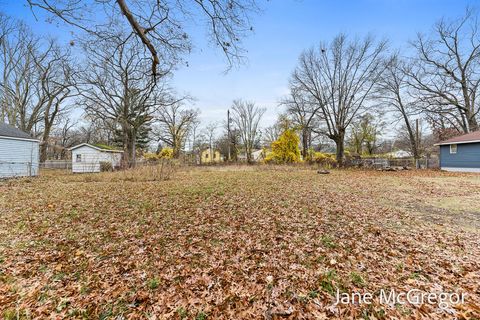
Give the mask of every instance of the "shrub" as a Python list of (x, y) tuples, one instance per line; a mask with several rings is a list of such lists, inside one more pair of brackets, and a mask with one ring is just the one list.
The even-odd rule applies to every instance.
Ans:
[(145, 160), (150, 162), (154, 161), (158, 161), (159, 159), (159, 155), (155, 153), (143, 153), (145, 154), (143, 156)]
[(264, 161), (266, 163), (276, 163), (280, 164), (293, 163), (300, 162), (299, 138), (294, 129), (286, 129), (280, 136), (277, 140), (272, 143), (272, 152), (267, 154)]
[(173, 149), (171, 148), (163, 148), (158, 154), (156, 153), (146, 153), (143, 155), (144, 159), (150, 162), (154, 162), (158, 161), (162, 159), (173, 159)]
[(101, 161), (100, 164), (100, 171), (103, 172), (109, 172), (113, 171), (113, 167), (111, 162), (105, 161)]
[(319, 152), (315, 152), (313, 156), (313, 161), (318, 164), (322, 165), (322, 166), (331, 168), (332, 167), (336, 166), (337, 163), (336, 158), (334, 154), (331, 154)]
[(171, 148), (164, 148), (160, 151), (159, 156), (162, 159), (172, 159), (173, 157), (173, 149)]

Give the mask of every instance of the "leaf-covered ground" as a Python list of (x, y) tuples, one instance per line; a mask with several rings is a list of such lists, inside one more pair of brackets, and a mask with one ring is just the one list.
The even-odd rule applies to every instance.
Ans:
[[(159, 182), (124, 177), (121, 173), (86, 175), (48, 173), (36, 178), (0, 182), (0, 317), (7, 319), (61, 319), (65, 318), (94, 319), (319, 319), (327, 318), (416, 319), (476, 319), (480, 318), (480, 175), (442, 173), (433, 171), (405, 172), (334, 171), (329, 175), (317, 175), (313, 169), (280, 168), (256, 168), (195, 169), (176, 173), (174, 180)], [(462, 292), (468, 294), (465, 303), (442, 309), (434, 305), (384, 305), (375, 300), (372, 304), (334, 305), (336, 292), (379, 292), (382, 288), (404, 291), (414, 288), (428, 292)]]

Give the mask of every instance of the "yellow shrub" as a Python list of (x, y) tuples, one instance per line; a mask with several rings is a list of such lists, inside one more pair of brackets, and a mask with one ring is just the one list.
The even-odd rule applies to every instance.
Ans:
[(160, 151), (159, 156), (160, 158), (167, 159), (172, 159), (173, 157), (173, 149), (171, 148), (164, 148)]
[(145, 153), (143, 156), (145, 160), (150, 161), (157, 161), (161, 159), (172, 159), (173, 157), (173, 149), (171, 148), (163, 148), (158, 154), (156, 153)]
[(263, 161), (263, 162), (268, 164), (275, 163), (275, 161), (273, 152), (269, 151), (265, 153), (267, 154), (266, 155)]
[(289, 163), (293, 163), (300, 162), (299, 138), (294, 129), (287, 129), (282, 133), (278, 139), (271, 144), (272, 152), (266, 156), (265, 161), (267, 163), (275, 162), (280, 164)]
[(313, 155), (313, 158), (314, 162), (326, 167), (332, 167), (336, 165), (337, 163), (335, 155), (333, 154), (319, 152), (315, 152)]
[(143, 156), (145, 160), (150, 161), (155, 161), (159, 160), (159, 155), (155, 153), (144, 153)]

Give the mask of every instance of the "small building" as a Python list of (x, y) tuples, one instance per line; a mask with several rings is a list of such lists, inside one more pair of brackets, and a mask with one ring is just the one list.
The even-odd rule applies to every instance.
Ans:
[[(263, 161), (266, 155), (265, 152), (266, 154), (265, 150), (261, 149), (255, 149), (257, 150), (252, 150), (252, 158), (251, 158), (253, 162), (259, 162)], [(241, 162), (246, 162), (247, 160), (247, 156), (246, 152), (241, 152), (240, 154), (239, 152), (237, 159)]]
[(392, 158), (409, 158), (413, 157), (413, 156), (412, 152), (403, 150), (395, 150), (397, 151), (393, 151), (386, 154), (387, 157)]
[(435, 145), (440, 147), (439, 165), (441, 170), (463, 172), (480, 172), (480, 131), (477, 131), (449, 139), (441, 142)]
[(39, 167), (39, 140), (35, 139), (28, 134), (14, 127), (0, 122), (0, 178), (4, 178), (30, 176), (34, 176), (38, 175)]
[(201, 152), (201, 157), (200, 162), (201, 164), (205, 164), (218, 163), (223, 162), (223, 159), (220, 152), (217, 150), (215, 150), (208, 148)]
[(265, 151), (262, 149), (258, 149), (260, 150), (256, 150), (252, 151), (252, 157), (253, 161), (258, 162), (263, 161), (265, 158)]
[(112, 147), (103, 145), (94, 145), (86, 143), (82, 143), (69, 149), (72, 151), (72, 173), (80, 173), (101, 172), (101, 163), (109, 163), (113, 169), (120, 166), (123, 152), (122, 150), (118, 150)]

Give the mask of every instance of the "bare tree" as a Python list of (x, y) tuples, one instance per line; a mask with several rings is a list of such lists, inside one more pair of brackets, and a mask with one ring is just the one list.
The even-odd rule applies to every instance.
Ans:
[(292, 121), (292, 125), (300, 130), (302, 149), (302, 155), (305, 160), (308, 155), (308, 151), (311, 147), (313, 138), (314, 130), (319, 127), (318, 116), (321, 110), (321, 105), (313, 101), (309, 101), (307, 95), (303, 92), (292, 87), (290, 96), (282, 101), (282, 105), (286, 106), (286, 112)]
[[(191, 46), (189, 35), (185, 32), (187, 24), (196, 21), (204, 21), (211, 41), (214, 45), (219, 46), (225, 55), (230, 65), (242, 60), (244, 56), (241, 40), (252, 28), (250, 21), (250, 15), (258, 10), (255, 0), (196, 0), (192, 1), (178, 0), (168, 0), (164, 1), (148, 0), (95, 0), (86, 2), (75, 0), (26, 0), (32, 9), (39, 8), (50, 13), (54, 17), (98, 39), (109, 39), (112, 35), (112, 26), (119, 26), (125, 30), (130, 29), (123, 38), (122, 42), (140, 41), (146, 49), (141, 53), (144, 58), (149, 57), (151, 64), (151, 72), (155, 78), (157, 74), (157, 67), (166, 61), (176, 60), (179, 54), (189, 51)], [(91, 19), (92, 15), (101, 18), (97, 19)]]
[(412, 116), (420, 117), (418, 107), (421, 103), (418, 98), (413, 96), (412, 87), (408, 84), (409, 80), (408, 75), (410, 67), (406, 62), (401, 59), (398, 54), (395, 54), (389, 59), (387, 67), (382, 75), (379, 83), (378, 98), (383, 106), (401, 119), (403, 123), (402, 128), (407, 137), (410, 144), (409, 148), (412, 152), (415, 160), (420, 158), (420, 151), (418, 137), (414, 123), (412, 123)]
[(220, 125), (216, 122), (211, 122), (202, 130), (202, 134), (204, 138), (204, 139), (208, 145), (209, 151), (209, 159), (213, 159), (214, 154), (215, 150), (216, 139), (217, 131)]
[[(124, 150), (124, 165), (135, 166), (136, 162), (136, 150), (138, 138), (148, 133), (155, 114), (169, 96), (169, 91), (165, 84), (153, 81), (150, 77), (145, 77), (144, 70), (145, 64), (149, 64), (149, 60), (138, 57), (143, 50), (141, 43), (123, 41), (124, 37), (121, 32), (116, 36), (111, 38), (106, 42), (90, 42), (86, 48), (88, 60), (87, 68), (83, 74), (81, 96), (81, 101), (89, 118), (101, 120), (108, 129), (116, 135)], [(169, 65), (164, 65), (161, 73), (165, 76), (169, 71)]]
[(51, 131), (56, 119), (62, 112), (66, 112), (68, 100), (76, 94), (75, 85), (76, 72), (73, 67), (72, 56), (68, 50), (59, 46), (54, 40), (44, 41), (34, 36), (31, 32), (23, 23), (13, 21), (2, 15), (0, 27), (8, 27), (8, 32), (0, 39), (0, 71), (2, 75), (0, 83), (2, 104), (1, 113), (2, 119), (27, 132), (41, 136), (40, 161), (45, 161), (47, 157), (47, 146)]
[(77, 95), (76, 84), (77, 71), (73, 67), (74, 62), (69, 51), (61, 48), (53, 42), (49, 45), (49, 49), (45, 54), (45, 56), (35, 57), (35, 65), (39, 74), (38, 89), (37, 93), (40, 99), (38, 104), (41, 105), (42, 115), (42, 140), (40, 148), (40, 162), (47, 160), (47, 150), (50, 134), (58, 116), (68, 111), (67, 103), (69, 99)]
[(272, 125), (265, 128), (264, 131), (263, 138), (263, 142), (264, 146), (271, 146), (272, 143), (278, 139), (281, 133), (281, 129), (278, 123), (276, 123)]
[(465, 15), (458, 20), (450, 21), (443, 19), (436, 24), (432, 33), (428, 37), (418, 33), (417, 39), (413, 44), (417, 52), (414, 67), (409, 70), (409, 82), (418, 92), (425, 104), (425, 111), (436, 113), (446, 118), (463, 132), (470, 132), (478, 129), (478, 116), (480, 109), (477, 98), (480, 82), (480, 44), (478, 16), (471, 9), (467, 9)]
[(385, 124), (383, 120), (383, 113), (376, 116), (370, 113), (365, 113), (358, 117), (358, 119), (352, 124), (350, 132), (350, 139), (349, 143), (355, 153), (360, 155), (363, 153), (364, 149), (368, 155), (374, 154), (377, 149), (378, 145), (378, 141)]
[(21, 22), (14, 21), (7, 17), (2, 15), (1, 17), (1, 27), (7, 29), (2, 29), (1, 33), (2, 35), (0, 44), (1, 48), (0, 56), (1, 62), (0, 66), (1, 78), (0, 84), (2, 105), (1, 110), (1, 119), (26, 132), (33, 133), (35, 127), (41, 120), (41, 112), (42, 104), (38, 96), (38, 92), (35, 92), (39, 77), (37, 72), (36, 63), (39, 59), (34, 57), (38, 52), (40, 45), (40, 40), (32, 34), (30, 30)]
[(198, 119), (198, 111), (196, 110), (186, 108), (181, 101), (177, 101), (159, 108), (155, 117), (157, 124), (154, 133), (155, 137), (160, 141), (165, 143), (173, 149), (173, 154), (174, 158), (178, 158), (184, 146), (189, 133), (192, 128), (196, 129), (195, 125)]
[(383, 57), (387, 47), (386, 41), (377, 42), (370, 36), (361, 39), (348, 40), (347, 35), (341, 34), (334, 38), (330, 45), (322, 44), (317, 48), (312, 48), (302, 53), (298, 65), (291, 78), (291, 87), (306, 96), (308, 100), (317, 105), (323, 126), (317, 130), (335, 142), (336, 146), (336, 157), (339, 165), (343, 166), (345, 133), (348, 127), (358, 114), (364, 111), (368, 106), (374, 87), (377, 83), (384, 68)]
[(260, 132), (259, 129), (259, 123), (266, 110), (265, 108), (260, 108), (255, 106), (255, 103), (240, 100), (236, 100), (233, 102), (232, 109), (233, 113), (232, 118), (234, 124), (240, 132), (240, 136), (245, 149), (248, 164), (253, 162), (252, 154), (253, 148), (259, 137)]

